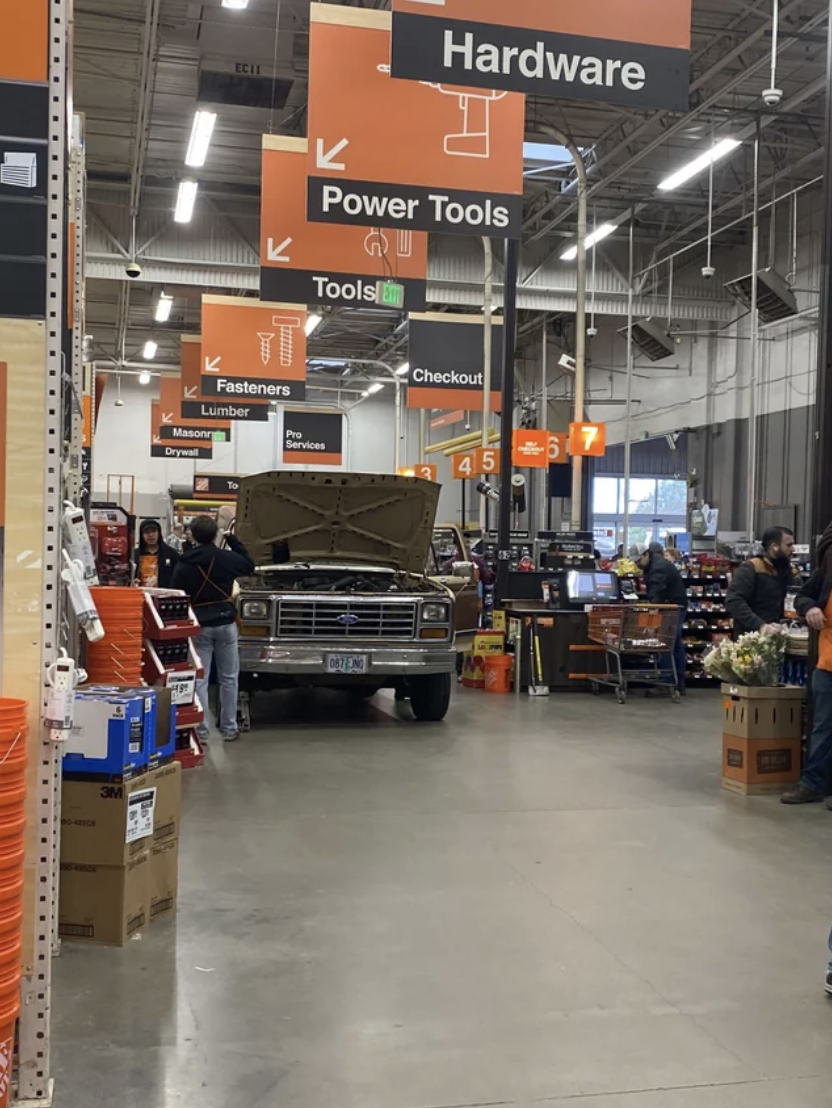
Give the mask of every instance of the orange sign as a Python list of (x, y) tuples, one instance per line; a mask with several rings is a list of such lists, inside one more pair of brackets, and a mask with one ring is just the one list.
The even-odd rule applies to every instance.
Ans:
[(490, 477), (499, 474), (501, 465), (501, 449), (488, 447), (490, 448), (478, 448), (474, 453), (474, 459), (475, 473), (482, 476)]
[(230, 400), (264, 400), (287, 401), (305, 399), (306, 360), (307, 347), (305, 329), (307, 318), (306, 308), (295, 304), (273, 303), (251, 299), (207, 295), (202, 298), (201, 388), (204, 395)]
[(583, 456), (600, 457), (604, 456), (606, 449), (606, 425), (602, 423), (593, 423), (583, 422), (570, 424), (569, 441), (569, 453), (574, 456)]
[(454, 411), (447, 412), (442, 415), (431, 420), (430, 425), (431, 429), (439, 429), (448, 426), (452, 426), (465, 420), (465, 413), (462, 409)]
[(569, 464), (569, 459), (567, 451), (567, 434), (559, 432), (551, 432), (549, 435), (549, 464)]
[(91, 447), (94, 433), (93, 420), (93, 409), (92, 396), (88, 394), (82, 395), (82, 447), (87, 448)]
[(452, 456), (452, 477), (456, 479), (471, 479), (477, 476), (477, 471), (475, 467), (475, 456), (472, 452), (467, 454), (457, 454)]
[(202, 392), (202, 377), (201, 336), (181, 335), (181, 399), (180, 406), (182, 418), (200, 423), (227, 420), (268, 422), (270, 409), (269, 403), (257, 402), (226, 402), (207, 397)]
[(11, 81), (46, 83), (48, 79), (48, 24), (49, 0), (25, 0), (21, 3), (11, 0), (0, 5), (0, 22), (2, 29), (0, 36), (0, 79)]
[(437, 466), (432, 464), (418, 464), (413, 466), (413, 475), (418, 478), (436, 483), (438, 474)]
[(160, 386), (161, 436), (163, 440), (195, 440), (209, 442), (218, 441), (215, 437), (215, 432), (221, 432), (226, 436), (225, 441), (231, 441), (231, 422), (217, 419), (208, 422), (185, 419), (181, 409), (183, 388), (180, 377), (162, 377)]
[(396, 81), (390, 76), (391, 14), (317, 3), (311, 6), (308, 150), (308, 214), (311, 221), (519, 238), (522, 230), (523, 159), (525, 97), (511, 92), (477, 90), (455, 84)]
[(167, 459), (185, 458), (200, 459), (211, 459), (213, 455), (213, 443), (190, 439), (177, 441), (165, 440), (162, 436), (162, 409), (159, 401), (152, 401), (151, 406), (151, 457)]
[(513, 434), (512, 465), (519, 468), (547, 468), (549, 464), (549, 433), (544, 430), (534, 430), (516, 429)]
[(378, 281), (390, 278), (405, 286), (406, 310), (423, 311), (426, 304), (428, 237), (424, 232), (402, 230), (392, 232), (369, 228), (312, 223), (307, 220), (307, 140), (271, 135), (263, 136), (261, 234), (261, 297), (265, 300), (340, 307), (376, 306)]

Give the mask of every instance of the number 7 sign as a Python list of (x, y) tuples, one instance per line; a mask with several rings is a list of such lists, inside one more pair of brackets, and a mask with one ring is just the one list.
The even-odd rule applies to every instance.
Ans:
[(572, 456), (583, 456), (600, 457), (604, 456), (606, 449), (606, 425), (602, 423), (592, 423), (582, 422), (570, 424), (569, 441), (569, 451)]

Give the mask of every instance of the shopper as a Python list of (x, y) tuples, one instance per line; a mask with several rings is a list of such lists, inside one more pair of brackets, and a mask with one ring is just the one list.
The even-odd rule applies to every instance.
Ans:
[(224, 536), (229, 549), (219, 549), (216, 544), (218, 529), (216, 521), (206, 515), (197, 518), (190, 524), (195, 547), (183, 553), (174, 575), (174, 587), (182, 589), (189, 595), (201, 629), (194, 645), (204, 668), (204, 676), (197, 684), (198, 695), (207, 717), (199, 731), (202, 740), (208, 737), (208, 690), (212, 661), (215, 662), (220, 695), (219, 726), (225, 741), (235, 741), (239, 736), (237, 713), (239, 674), (238, 633), (233, 592), (236, 579), (253, 573), (255, 565), (244, 545), (232, 533)]
[(786, 595), (790, 587), (799, 585), (800, 578), (793, 569), (791, 559), (794, 546), (794, 533), (786, 527), (772, 527), (763, 534), (764, 555), (746, 560), (734, 573), (727, 595), (726, 606), (733, 620), (735, 637), (753, 631), (774, 631), (784, 617)]
[(184, 525), (178, 522), (174, 524), (172, 532), (165, 540), (167, 544), (179, 554), (183, 552), (184, 538)]
[(150, 588), (172, 588), (172, 578), (179, 556), (173, 548), (162, 540), (162, 531), (158, 521), (154, 519), (146, 519), (141, 523), (139, 545), (134, 553), (135, 579), (140, 586)]
[(811, 677), (813, 726), (808, 758), (799, 783), (781, 797), (781, 803), (795, 805), (817, 802), (830, 795), (830, 771), (832, 767), (832, 524), (829, 524), (818, 545), (815, 559), (816, 571), (798, 594), (795, 606), (797, 611), (806, 621), (812, 632), (817, 634), (817, 667)]
[[(649, 547), (642, 543), (637, 543), (630, 547), (630, 557), (645, 574), (646, 586), (646, 599), (648, 603), (675, 605), (680, 609), (673, 650), (678, 689), (684, 694), (687, 655), (682, 639), (688, 604), (687, 587), (676, 565), (664, 557), (664, 548), (661, 543), (653, 542)], [(668, 661), (665, 668), (672, 669)]]

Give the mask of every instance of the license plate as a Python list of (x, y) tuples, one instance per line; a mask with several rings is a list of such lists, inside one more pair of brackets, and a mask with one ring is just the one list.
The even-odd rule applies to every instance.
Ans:
[(363, 675), (367, 673), (367, 664), (368, 660), (366, 655), (344, 654), (331, 654), (326, 656), (326, 672), (331, 674), (348, 675)]

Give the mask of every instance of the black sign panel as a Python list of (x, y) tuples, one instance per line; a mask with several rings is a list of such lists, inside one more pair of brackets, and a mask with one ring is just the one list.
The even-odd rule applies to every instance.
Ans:
[(213, 457), (212, 447), (176, 445), (163, 445), (153, 444), (151, 448), (151, 457), (166, 459), (191, 459), (208, 460)]
[(194, 478), (194, 490), (193, 494), (195, 499), (203, 499), (235, 501), (239, 495), (240, 479), (237, 475), (206, 474), (196, 474)]
[[(262, 300), (332, 307), (375, 307), (377, 303), (377, 280), (364, 276), (357, 276), (353, 274), (287, 270), (263, 266), (261, 270), (260, 295)], [(425, 311), (427, 300), (427, 281), (396, 276), (395, 281), (405, 287), (405, 298), (404, 311)]]
[(269, 404), (228, 403), (209, 401), (192, 401), (182, 400), (181, 405), (182, 418), (189, 420), (203, 420), (210, 421), (223, 420), (261, 422), (268, 422), (269, 414), (271, 409)]
[[(459, 407), (465, 410), (482, 407), (484, 327), (482, 322), (470, 321), (472, 317), (430, 316), (409, 319), (409, 373), (408, 406), (419, 408), (444, 408)], [(503, 324), (495, 320), (493, 324), (492, 347), (492, 393), (496, 396), (502, 388), (503, 366)]]
[(297, 380), (265, 379), (261, 377), (232, 377), (219, 373), (215, 375), (202, 375), (201, 380), (201, 390), (204, 395), (229, 400), (290, 401), (301, 401), (306, 399), (306, 382)]
[(172, 424), (163, 424), (160, 429), (160, 439), (165, 440), (179, 441), (186, 440), (198, 440), (208, 442), (231, 442), (231, 432), (229, 428), (218, 428), (214, 427), (196, 428), (188, 426)]
[(315, 222), (398, 228), (455, 234), (491, 235), (502, 238), (518, 238), (522, 237), (523, 197), (507, 194), (488, 194), (473, 191), (314, 177), (308, 178), (308, 218)]
[(49, 91), (47, 85), (0, 81), (0, 134), (7, 137), (39, 141), (47, 144), (49, 135), (48, 125)]
[(286, 410), (284, 414), (283, 443), (283, 463), (329, 466), (343, 465), (343, 414), (337, 413)]
[(81, 484), (82, 490), (88, 500), (91, 494), (92, 472), (92, 447), (83, 447), (81, 454)]

